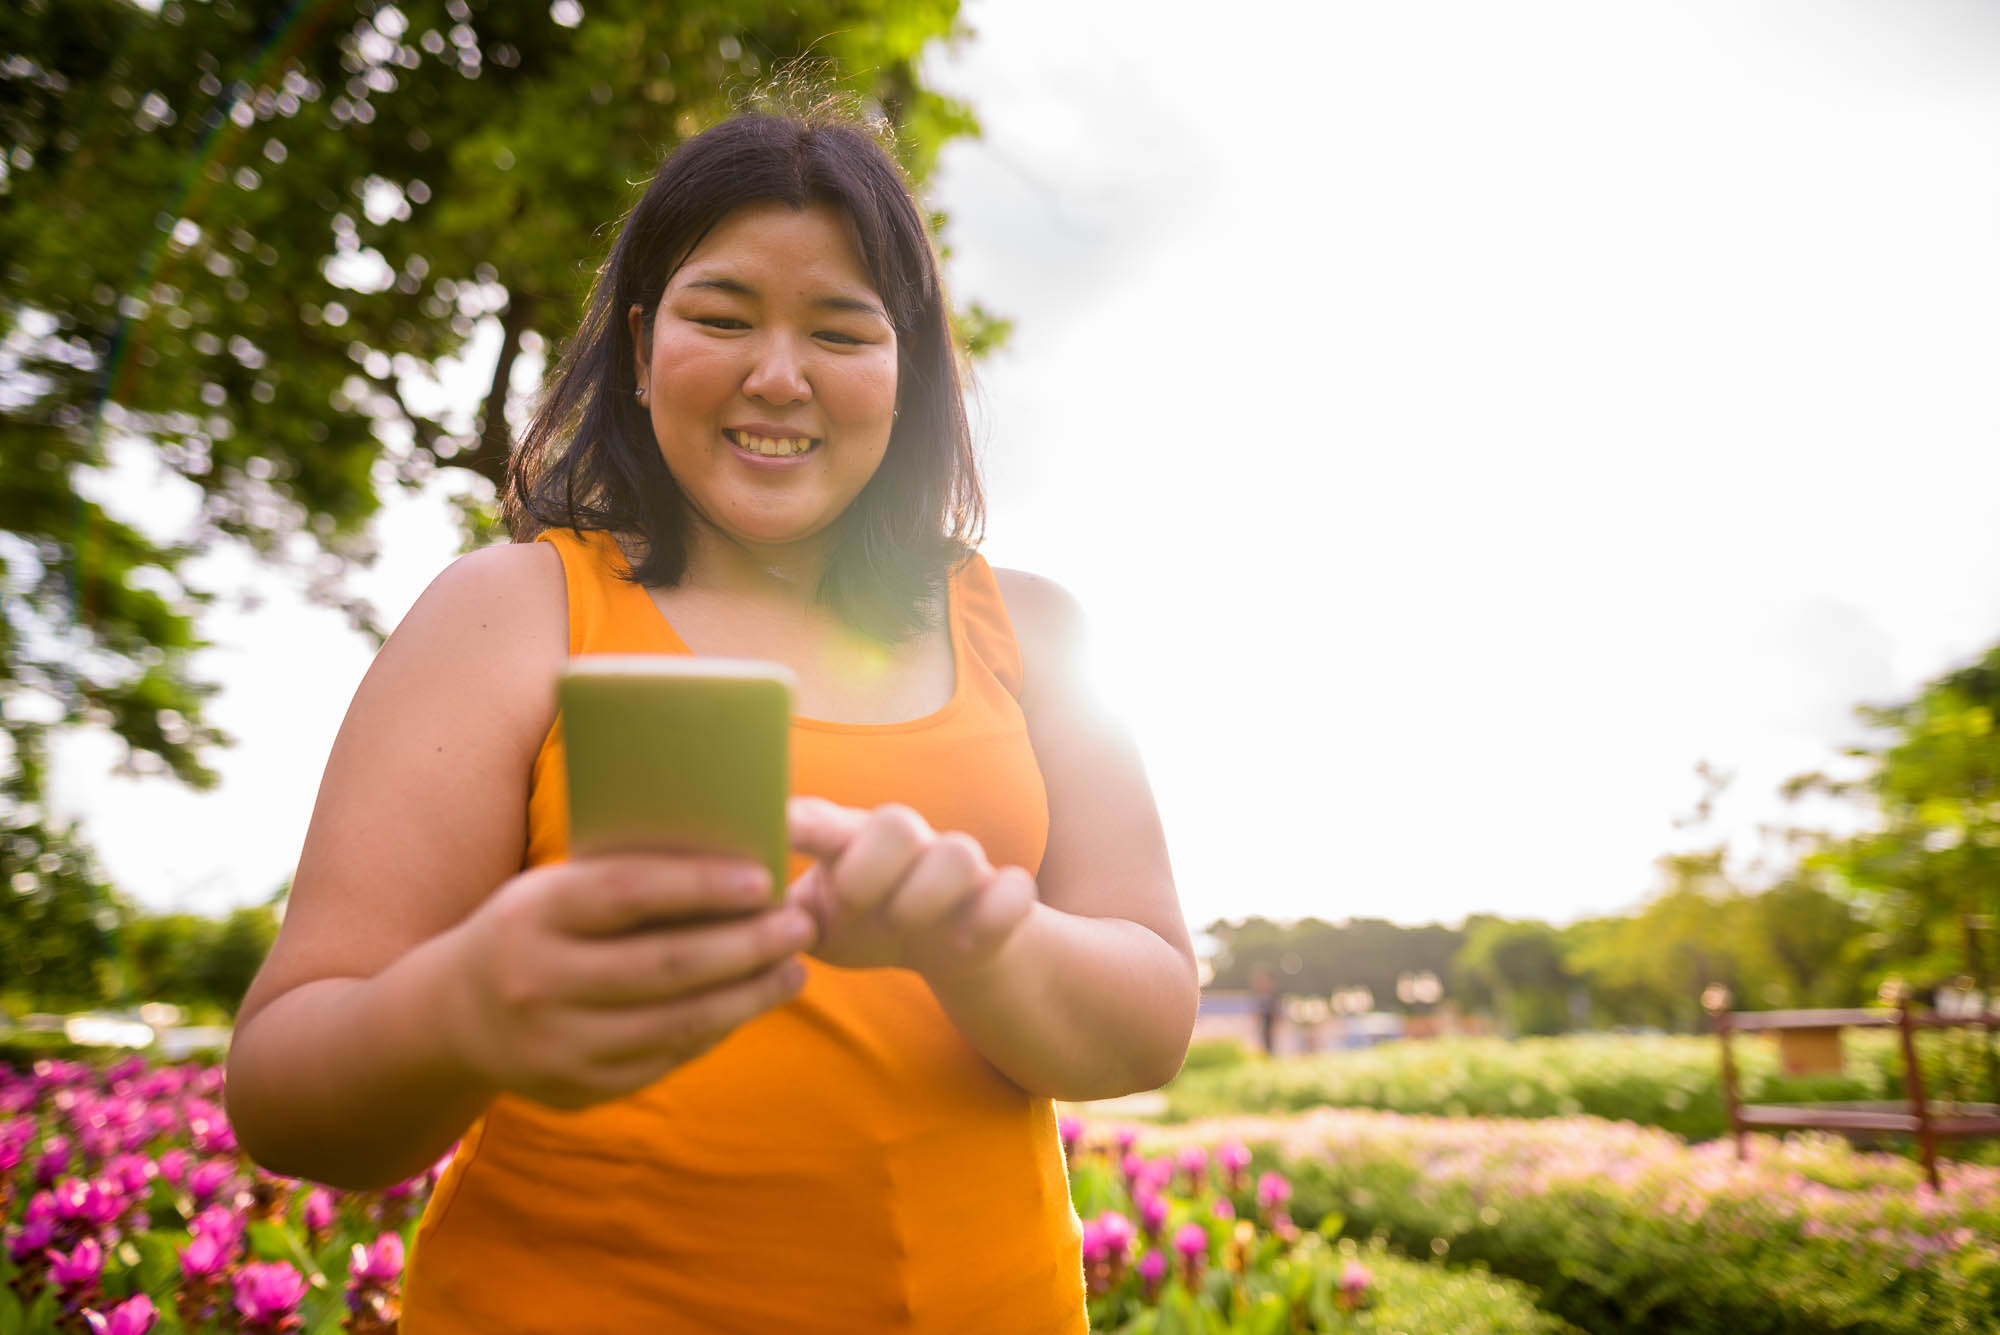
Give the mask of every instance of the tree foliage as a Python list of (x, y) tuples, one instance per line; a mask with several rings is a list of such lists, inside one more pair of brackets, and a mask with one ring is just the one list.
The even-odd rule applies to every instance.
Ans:
[[(819, 79), (897, 127), (900, 159), (920, 182), (948, 140), (976, 130), (968, 109), (923, 86), (919, 58), (956, 25), (956, 0), (533, 0), (309, 0), (287, 5), (229, 0), (29, 0), (0, 7), (0, 650), (0, 763), (13, 777), (0, 808), (0, 887), (68, 834), (45, 829), (39, 766), (27, 754), (52, 726), (101, 725), (124, 741), (130, 768), (209, 785), (208, 748), (226, 740), (203, 716), (213, 688), (190, 670), (205, 594), (183, 580), (185, 558), (219, 534), (306, 567), (313, 591), (373, 629), (372, 611), (342, 592), (342, 573), (369, 556), (365, 525), (390, 489), (454, 478), (473, 542), (493, 535), (490, 500), (547, 351), (568, 335), (612, 226), (664, 153), (783, 66), (809, 55)], [(113, 444), (136, 441), (200, 502), (186, 531), (153, 534), (101, 502)], [(989, 343), (1003, 327), (972, 309), (962, 319), (972, 341)], [(470, 407), (453, 385), (477, 384)]]

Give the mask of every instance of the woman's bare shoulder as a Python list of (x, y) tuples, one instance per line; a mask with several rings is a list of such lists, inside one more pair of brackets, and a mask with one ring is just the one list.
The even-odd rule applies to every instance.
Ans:
[(994, 567), (993, 573), (1023, 658), (1023, 694), (1035, 691), (1037, 684), (1068, 690), (1077, 684), (1074, 679), (1086, 631), (1083, 611), (1074, 596), (1057, 581), (1023, 570)]

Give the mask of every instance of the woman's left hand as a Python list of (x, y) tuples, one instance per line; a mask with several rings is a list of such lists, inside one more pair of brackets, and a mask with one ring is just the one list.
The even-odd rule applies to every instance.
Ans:
[(993, 868), (978, 841), (962, 833), (934, 831), (918, 813), (896, 804), (863, 811), (815, 798), (793, 798), (787, 807), (791, 847), (815, 859), (815, 864), (792, 884), (788, 898), (811, 913), (819, 927), (815, 956), (843, 967), (906, 967), (934, 980), (972, 970), (996, 956), (1026, 919), (1039, 898), (1033, 877), (1020, 867)]

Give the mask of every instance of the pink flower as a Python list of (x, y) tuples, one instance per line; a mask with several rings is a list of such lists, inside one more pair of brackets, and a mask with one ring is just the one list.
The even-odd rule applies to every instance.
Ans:
[(1137, 1270), (1148, 1300), (1152, 1299), (1165, 1277), (1169, 1264), (1166, 1255), (1158, 1250), (1150, 1250), (1138, 1262)]
[(1058, 1128), (1066, 1157), (1073, 1157), (1084, 1132), (1084, 1124), (1080, 1119), (1066, 1116), (1059, 1119)]
[(112, 1179), (100, 1178), (87, 1181), (80, 1178), (68, 1178), (56, 1184), (54, 1194), (58, 1215), (64, 1221), (82, 1224), (93, 1230), (104, 1228), (115, 1222), (126, 1208), (123, 1193)]
[(1175, 1161), (1179, 1170), (1187, 1176), (1192, 1191), (1198, 1193), (1202, 1190), (1209, 1167), (1209, 1159), (1206, 1149), (1197, 1145), (1188, 1145), (1181, 1148), (1176, 1154)]
[(1214, 1217), (1220, 1220), (1232, 1220), (1235, 1216), (1235, 1211), (1232, 1202), (1226, 1197), (1217, 1197), (1212, 1208)]
[(35, 1162), (34, 1177), (36, 1187), (45, 1187), (51, 1184), (68, 1169), (72, 1155), (72, 1143), (69, 1137), (59, 1134), (48, 1136), (42, 1147), (42, 1152)]
[(353, 1286), (359, 1288), (387, 1288), (401, 1276), (405, 1260), (404, 1246), (400, 1233), (384, 1232), (370, 1248), (357, 1243), (351, 1248), (350, 1279)]
[(44, 1190), (33, 1197), (24, 1213), (21, 1227), (9, 1241), (9, 1255), (17, 1265), (42, 1252), (55, 1240), (57, 1212), (53, 1194)]
[(1260, 1209), (1269, 1212), (1279, 1209), (1291, 1198), (1292, 1188), (1284, 1177), (1274, 1172), (1266, 1172), (1258, 1179), (1257, 1198)]
[(156, 1320), (157, 1312), (151, 1298), (141, 1293), (113, 1309), (108, 1318), (88, 1308), (81, 1314), (91, 1335), (147, 1335)]
[(1140, 1202), (1140, 1220), (1142, 1230), (1149, 1239), (1156, 1238), (1164, 1225), (1169, 1213), (1169, 1204), (1162, 1195), (1148, 1193)]
[(107, 1174), (130, 1197), (141, 1197), (147, 1192), (154, 1177), (158, 1175), (158, 1169), (152, 1158), (140, 1153), (124, 1153), (113, 1158), (107, 1166)]
[(192, 1159), (190, 1151), (177, 1147), (161, 1153), (156, 1161), (161, 1176), (177, 1188), (185, 1185)]
[(332, 1228), (337, 1212), (335, 1200), (331, 1192), (324, 1188), (315, 1188), (306, 1196), (303, 1208), (303, 1225), (311, 1233), (320, 1233)]
[(1251, 1161), (1251, 1153), (1241, 1141), (1228, 1141), (1219, 1146), (1216, 1152), (1216, 1161), (1230, 1190), (1236, 1190), (1240, 1186), (1242, 1178)]
[(1191, 1263), (1206, 1256), (1209, 1246), (1209, 1234), (1201, 1224), (1191, 1222), (1181, 1226), (1174, 1235), (1173, 1246), (1185, 1262)]
[(210, 1233), (196, 1233), (188, 1245), (180, 1249), (178, 1253), (184, 1278), (190, 1282), (199, 1283), (211, 1281), (219, 1277), (227, 1270), (234, 1248), (234, 1239)]
[(195, 1148), (202, 1153), (221, 1155), (234, 1154), (238, 1148), (238, 1143), (221, 1108), (202, 1100), (190, 1100), (188, 1106), (187, 1127)]
[(1349, 1311), (1362, 1306), (1374, 1281), (1371, 1272), (1357, 1260), (1350, 1259), (1344, 1268), (1339, 1281), (1341, 1305)]
[(1136, 1236), (1136, 1230), (1128, 1217), (1116, 1210), (1104, 1212), (1097, 1221), (1108, 1257), (1116, 1265), (1121, 1265), (1128, 1255)]
[(233, 1176), (233, 1165), (226, 1160), (212, 1159), (197, 1165), (188, 1173), (187, 1188), (197, 1204), (205, 1204), (214, 1198), (229, 1185)]
[(79, 1292), (94, 1287), (101, 1277), (103, 1268), (103, 1250), (95, 1238), (86, 1237), (68, 1253), (57, 1250), (48, 1251), (50, 1274), (56, 1284), (67, 1292)]
[(297, 1307), (308, 1291), (308, 1282), (291, 1264), (282, 1261), (268, 1263), (248, 1262), (234, 1276), (234, 1306), (249, 1330), (280, 1331), (295, 1329), (299, 1323)]

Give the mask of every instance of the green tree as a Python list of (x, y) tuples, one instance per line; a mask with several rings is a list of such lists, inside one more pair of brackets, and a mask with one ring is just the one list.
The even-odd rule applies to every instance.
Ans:
[[(235, 0), (24, 0), (0, 12), (0, 404), (0, 764), (13, 778), (0, 805), (0, 886), (70, 835), (47, 828), (37, 748), (49, 727), (104, 726), (125, 742), (129, 768), (209, 785), (208, 749), (227, 740), (203, 717), (212, 689), (190, 669), (204, 595), (182, 579), (184, 559), (220, 534), (310, 567), (310, 591), (375, 630), (372, 610), (343, 592), (342, 574), (369, 557), (365, 526), (388, 489), (454, 478), (471, 543), (493, 537), (492, 494), (547, 350), (568, 335), (609, 230), (665, 150), (730, 108), (732, 95), (808, 51), (843, 89), (897, 127), (902, 162), (921, 181), (948, 139), (976, 131), (968, 109), (922, 86), (918, 63), (929, 43), (954, 33), (957, 0), (534, 0), (329, 0), (284, 6)], [(190, 530), (156, 539), (97, 500), (117, 442), (137, 442), (201, 498)], [(473, 356), (492, 358), (482, 400), (468, 411), (442, 391), (452, 367)], [(982, 347), (1003, 329), (975, 308), (963, 317), (968, 339)]]
[(1453, 973), (1470, 981), (1493, 999), (1495, 1008), (1514, 1034), (1532, 1035), (1562, 1033), (1569, 1027), (1569, 993), (1575, 981), (1566, 964), (1560, 933), (1547, 923), (1533, 920), (1513, 921), (1487, 918), (1480, 921), (1468, 934), (1465, 943), (1453, 962)]
[(1826, 839), (1806, 860), (1809, 869), (1830, 875), (1838, 887), (1865, 903), (1895, 969), (1921, 985), (1968, 976), (1990, 996), (1997, 968), (1995, 928), (2000, 922), (2000, 703), (2000, 645), (1976, 661), (1927, 683), (1910, 701), (1856, 711), (1883, 741), (1850, 749), (1849, 756), (1866, 763), (1858, 780), (1837, 783), (1817, 774), (1795, 778), (1785, 789), (1790, 796), (1817, 790), (1856, 797), (1875, 808), (1875, 828), (1855, 836)]

